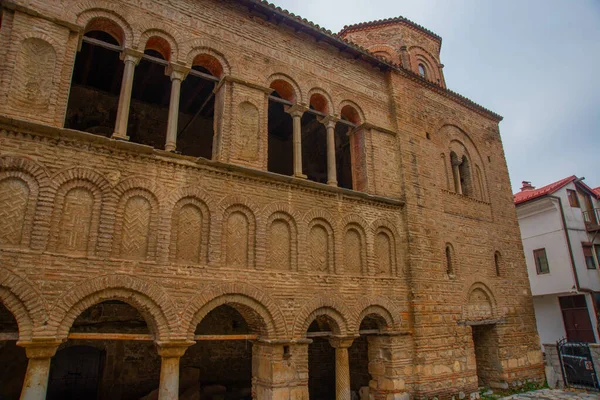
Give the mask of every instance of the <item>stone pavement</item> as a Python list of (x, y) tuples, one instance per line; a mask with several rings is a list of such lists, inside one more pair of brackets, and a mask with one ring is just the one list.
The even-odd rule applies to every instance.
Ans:
[(564, 390), (544, 389), (541, 390), (518, 394), (503, 398), (502, 400), (526, 400), (530, 399), (547, 400), (596, 400), (600, 399), (600, 392), (588, 392), (572, 390)]

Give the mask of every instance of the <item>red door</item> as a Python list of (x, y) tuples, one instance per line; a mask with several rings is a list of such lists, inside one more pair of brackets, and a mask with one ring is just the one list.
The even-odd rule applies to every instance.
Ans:
[(593, 329), (590, 319), (587, 304), (584, 295), (576, 295), (574, 296), (570, 296), (560, 297), (559, 300), (563, 316), (563, 319), (568, 341), (575, 341), (592, 343), (596, 342)]

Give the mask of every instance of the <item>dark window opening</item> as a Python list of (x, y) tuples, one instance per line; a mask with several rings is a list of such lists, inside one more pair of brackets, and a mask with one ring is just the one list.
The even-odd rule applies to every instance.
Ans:
[(0, 333), (18, 333), (18, 325), (16, 320), (11, 312), (0, 302)]
[[(119, 52), (94, 44), (83, 41), (81, 51), (77, 54), (73, 73), (65, 123), (65, 128), (78, 130), (103, 136), (110, 137), (114, 130), (124, 65), (119, 56)], [(115, 46), (120, 45), (110, 34), (100, 31), (89, 31), (84, 36)]]
[[(179, 109), (180, 113), (179, 117), (177, 143), (177, 152), (187, 156), (200, 157), (208, 159), (212, 158), (214, 132), (215, 100), (214, 90), (217, 82), (191, 74), (190, 73), (182, 83)], [(201, 66), (195, 65), (192, 70), (208, 75), (213, 75), (209, 70)]]
[(336, 167), (338, 186), (344, 188), (352, 190), (353, 188), (352, 171), (351, 148), (350, 150), (351, 143), (349, 134), (351, 129), (347, 124), (337, 123), (335, 130)]
[(303, 172), (310, 180), (321, 183), (327, 183), (327, 141), (326, 137), (327, 133), (324, 125), (318, 121), (317, 116), (311, 113), (305, 112), (302, 118), (302, 150)]
[(74, 322), (71, 329), (71, 333), (125, 333), (146, 334), (150, 333), (146, 321), (136, 308), (124, 302), (114, 300), (100, 303), (90, 307), (80, 314)]
[(471, 168), (470, 163), (467, 157), (463, 156), (461, 164), (459, 166), (460, 183), (461, 183), (462, 192), (465, 196), (474, 197), (473, 182), (471, 174)]
[(569, 201), (569, 203), (571, 207), (580, 208), (580, 205), (578, 195), (576, 191), (567, 189), (567, 193)]
[[(27, 368), (28, 362), (24, 348), (17, 345), (15, 339), (10, 341), (0, 341), (0, 383), (0, 399), (15, 400), (19, 399), (22, 389)], [(1, 303), (0, 308), (2, 308)]]
[(541, 248), (543, 249), (538, 249), (533, 251), (534, 258), (537, 272), (537, 274), (544, 274), (549, 273), (549, 265), (547, 257), (545, 248)]
[(419, 73), (421, 77), (426, 78), (427, 78), (427, 75), (426, 70), (423, 64), (419, 64), (418, 67)]
[(446, 270), (448, 275), (450, 275), (454, 274), (453, 255), (453, 251), (450, 245), (447, 245), (445, 250), (446, 264)]
[(95, 347), (82, 345), (78, 345), (59, 350), (56, 355), (52, 358), (48, 386), (47, 400), (70, 400), (87, 399), (94, 400), (100, 398), (100, 389), (105, 361), (105, 352)]
[[(268, 113), (268, 171), (284, 175), (293, 176), (293, 117), (284, 111), (288, 106), (270, 99)], [(277, 91), (272, 92), (273, 97), (283, 98)]]
[(499, 276), (501, 275), (501, 268), (500, 270), (501, 264), (501, 257), (499, 252), (496, 252), (494, 256), (495, 267), (496, 275)]
[(144, 54), (153, 58), (154, 60), (144, 57), (135, 69), (134, 79), (132, 91), (132, 98), (127, 131), (130, 141), (163, 150), (165, 146), (171, 88), (171, 78), (165, 74), (166, 62), (162, 64), (159, 60), (165, 60), (159, 51), (147, 49)]

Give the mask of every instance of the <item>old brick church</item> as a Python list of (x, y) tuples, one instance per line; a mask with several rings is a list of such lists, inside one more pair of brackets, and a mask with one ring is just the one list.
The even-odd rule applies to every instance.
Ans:
[(184, 400), (199, 399), (309, 400), (476, 398), (479, 386), (505, 387), (543, 381), (543, 367), (523, 253), (498, 125), (503, 118), (447, 88), (440, 56), (441, 37), (402, 17), (347, 26), (337, 35), (262, 0), (12, 0), (1, 2), (0, 55), (0, 399)]

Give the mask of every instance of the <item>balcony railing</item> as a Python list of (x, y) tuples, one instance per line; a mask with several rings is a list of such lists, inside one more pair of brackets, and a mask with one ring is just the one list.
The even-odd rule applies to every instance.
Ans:
[(588, 231), (593, 231), (600, 230), (600, 208), (596, 208), (591, 210), (582, 211), (583, 217)]

